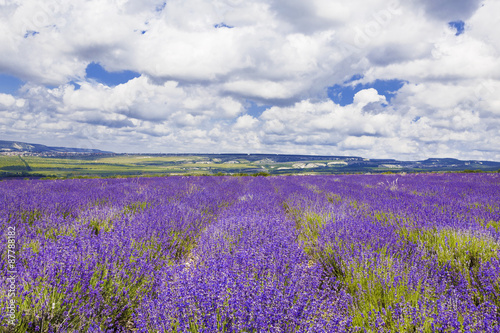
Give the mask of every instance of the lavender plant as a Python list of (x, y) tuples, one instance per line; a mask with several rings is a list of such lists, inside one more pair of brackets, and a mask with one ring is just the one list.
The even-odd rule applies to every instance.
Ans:
[[(6, 312), (0, 313), (3, 330), (17, 332), (449, 332), (492, 332), (500, 330), (500, 177), (496, 174), (420, 174), (416, 175), (363, 175), (276, 177), (187, 177), (8, 181), (0, 182), (0, 224), (4, 234), (9, 227), (16, 227), (16, 263), (15, 326), (8, 322)], [(7, 238), (3, 236), (1, 244), (1, 270), (8, 271)], [(5, 308), (12, 298), (2, 289), (0, 301)]]

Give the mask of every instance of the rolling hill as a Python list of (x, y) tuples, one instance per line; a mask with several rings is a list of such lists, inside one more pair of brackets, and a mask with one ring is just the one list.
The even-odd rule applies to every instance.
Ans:
[(53, 147), (16, 141), (0, 141), (0, 178), (21, 177), (37, 178), (42, 177), (65, 177), (96, 176), (100, 177), (154, 175), (210, 175), (267, 174), (272, 175), (368, 173), (390, 172), (394, 173), (411, 172), (461, 172), (466, 171), (475, 172), (500, 170), (500, 162), (493, 161), (463, 160), (448, 158), (431, 158), (420, 161), (400, 161), (393, 159), (371, 159), (353, 156), (286, 155), (280, 154), (121, 154), (95, 149)]

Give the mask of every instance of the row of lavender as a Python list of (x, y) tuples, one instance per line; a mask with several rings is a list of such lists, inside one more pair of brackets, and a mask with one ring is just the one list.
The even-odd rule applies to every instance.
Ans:
[(431, 175), (316, 177), (305, 178), (297, 182), (296, 194), (289, 197), (286, 206), (302, 231), (300, 238), (306, 252), (323, 267), (327, 275), (333, 276), (354, 299), (349, 311), (353, 326), (362, 327), (370, 331), (420, 331), (495, 332), (500, 330), (500, 263), (499, 259), (500, 241), (500, 176), (492, 175), (431, 174)]
[[(495, 331), (500, 329), (500, 245), (500, 178), (496, 175), (433, 174), (435, 175), (256, 177), (182, 177), (92, 180), (40, 181), (12, 181), (0, 183), (0, 223), (3, 230), (16, 226), (17, 258), (16, 330), (52, 332), (78, 331), (203, 332), (237, 332), (454, 331)], [(2, 240), (2, 270), (6, 271), (8, 263), (4, 254), (8, 244)], [(1, 297), (3, 307), (8, 302), (4, 292)], [(6, 315), (2, 314), (2, 324), (7, 325)]]
[[(234, 189), (238, 179), (230, 179), (220, 182), (213, 178), (167, 179), (31, 181), (1, 182), (1, 218), (2, 229), (12, 226), (16, 226), (18, 247), (17, 260), (17, 331), (66, 331), (72, 329), (78, 331), (124, 330), (133, 329), (132, 315), (145, 296), (159, 283), (155, 276), (160, 268), (182, 261), (193, 246), (201, 231), (214, 220), (221, 209), (235, 199)], [(7, 261), (1, 260), (2, 270), (6, 271)], [(7, 245), (2, 242), (2, 255)]]

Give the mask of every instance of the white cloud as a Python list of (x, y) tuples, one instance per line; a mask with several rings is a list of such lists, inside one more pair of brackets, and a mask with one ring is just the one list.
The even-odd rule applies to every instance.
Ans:
[(230, 118), (237, 116), (242, 112), (243, 112), (243, 105), (239, 102), (229, 97), (225, 97), (215, 102), (218, 107), (222, 110), (224, 111), (223, 115)]
[(2, 105), (5, 107), (9, 107), (15, 104), (16, 103), (16, 99), (11, 95), (10, 94), (6, 94), (0, 93), (0, 105)]
[(358, 137), (348, 136), (347, 138), (343, 140), (340, 144), (340, 146), (346, 149), (361, 149), (359, 148), (369, 149), (373, 146), (374, 146), (376, 142), (376, 138), (368, 136), (364, 136)]
[(376, 89), (372, 88), (368, 88), (370, 89), (366, 89), (362, 90), (355, 94), (354, 99), (354, 103), (359, 106), (363, 107), (370, 103), (377, 102), (385, 102), (386, 100), (385, 96), (379, 95)]
[[(349, 2), (281, 0), (263, 0), (253, 1), (227, 0), (116, 1), (9, 0), (0, 3), (0, 73), (15, 76), (27, 82), (18, 95), (0, 94), (0, 130), (8, 137), (58, 145), (75, 144), (127, 151), (161, 151), (165, 145), (176, 151), (235, 151), (349, 154), (409, 158), (445, 155), (449, 156), (499, 159), (500, 97), (500, 37), (494, 30), (500, 5), (498, 1), (377, 1), (355, 0)], [(377, 90), (369, 87), (356, 93), (353, 104), (342, 107), (327, 99), (327, 87), (342, 83), (356, 74), (364, 74), (359, 83), (397, 79), (408, 81), (390, 102)], [(98, 62), (108, 71), (132, 70), (142, 75), (121, 85), (110, 87), (85, 78), (85, 69), (90, 62)], [(447, 25), (450, 20), (465, 20), (465, 33), (459, 36)], [(270, 107), (260, 115), (245, 109), (249, 101)], [(78, 82), (80, 89), (76, 89), (70, 81)]]
[(242, 81), (228, 82), (223, 86), (226, 91), (242, 95), (246, 95), (250, 97), (257, 97), (267, 99), (284, 99), (292, 97), (296, 91), (294, 91), (294, 83), (290, 82), (286, 84), (282, 84), (271, 81), (255, 81), (246, 80)]
[(258, 122), (259, 121), (255, 118), (249, 115), (244, 115), (240, 117), (239, 117), (236, 122), (234, 126), (235, 129), (240, 129), (247, 130), (252, 128), (255, 127)]
[(460, 20), (464, 20), (469, 18), (478, 8), (482, 1), (480, 0), (443, 0), (439, 1), (427, 0), (422, 0), (421, 3), (423, 3), (425, 9), (428, 14), (433, 17), (437, 19), (445, 21)]

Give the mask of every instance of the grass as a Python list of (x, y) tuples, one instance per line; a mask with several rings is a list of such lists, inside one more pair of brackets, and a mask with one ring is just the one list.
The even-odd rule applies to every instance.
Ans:
[[(357, 259), (349, 261), (343, 260), (332, 247), (328, 247), (318, 255), (320, 262), (327, 277), (332, 277), (339, 282), (343, 289), (352, 296), (353, 302), (348, 310), (352, 318), (352, 324), (358, 331), (379, 332), (383, 329), (392, 332), (410, 332), (416, 329), (412, 321), (411, 316), (406, 314), (399, 318), (393, 312), (403, 303), (416, 308), (420, 299), (433, 297), (432, 291), (420, 284), (416, 286), (409, 286), (409, 270), (400, 262), (385, 253), (381, 253), (363, 260)], [(430, 328), (431, 318), (422, 326)]]
[(132, 240), (131, 247), (136, 250), (129, 258), (129, 263), (134, 263), (146, 253), (148, 253), (149, 258), (156, 258), (161, 266), (162, 262), (170, 264), (174, 263), (169, 256), (163, 251), (163, 247), (161, 243), (159, 243), (155, 237), (150, 237), (152, 238), (142, 241)]
[(138, 201), (140, 202), (135, 202), (125, 206), (123, 213), (126, 215), (133, 215), (139, 212), (141, 212), (145, 210), (150, 204), (146, 201)]
[(338, 203), (342, 202), (342, 199), (340, 195), (332, 193), (328, 193), (326, 196), (328, 201), (331, 203)]
[[(130, 329), (132, 314), (150, 290), (151, 278), (144, 275), (137, 276), (133, 272), (125, 270), (124, 274), (116, 274), (120, 267), (111, 266), (107, 263), (99, 263), (93, 270), (93, 274), (88, 282), (90, 289), (83, 293), (81, 283), (75, 284), (71, 290), (65, 290), (68, 286), (57, 287), (53, 285), (54, 281), (47, 281), (43, 278), (36, 281), (28, 286), (23, 287), (31, 292), (22, 301), (19, 296), (17, 302), (19, 306), (18, 312), (22, 314), (21, 318), (16, 326), (15, 332), (48, 332), (52, 329), (66, 325), (75, 332), (91, 331), (87, 318), (81, 313), (73, 311), (73, 307), (78, 303), (85, 303), (90, 305), (94, 314), (93, 320), (102, 330), (112, 330), (122, 326)], [(100, 294), (96, 297), (90, 296), (89, 291), (97, 287), (99, 285)], [(73, 295), (71, 305), (68, 301), (68, 293)], [(113, 318), (113, 322), (109, 322), (108, 318)]]
[[(124, 258), (115, 262), (100, 262), (94, 267), (86, 267), (82, 269), (92, 272), (89, 280), (80, 282), (72, 286), (64, 285), (58, 285), (59, 277), (50, 280), (45, 276), (41, 276), (22, 287), (28, 293), (23, 302), (21, 296), (16, 294), (16, 302), (19, 306), (17, 312), (21, 315), (14, 332), (50, 332), (66, 325), (75, 332), (80, 331), (90, 331), (94, 330), (86, 317), (82, 313), (74, 311), (73, 307), (79, 304), (87, 304), (93, 311), (93, 322), (103, 330), (113, 330), (119, 327), (126, 327), (132, 331), (132, 315), (141, 302), (151, 289), (152, 283), (152, 278), (136, 271), (132, 263), (146, 254), (151, 258), (157, 259), (158, 265), (163, 265), (167, 258), (162, 255), (163, 247), (154, 239), (141, 243), (131, 243), (137, 252), (129, 258)], [(37, 233), (44, 239), (55, 241), (62, 235), (78, 235), (75, 227), (70, 225), (56, 228), (37, 229)], [(104, 219), (93, 218), (88, 223), (94, 233), (111, 231), (113, 227), (112, 217)], [(123, 211), (128, 214), (134, 214), (147, 208), (147, 202), (137, 202), (126, 206)], [(40, 252), (40, 240), (36, 239), (22, 245), (20, 251), (30, 251), (36, 254)], [(21, 214), (25, 223), (33, 222), (42, 214), (38, 211), (26, 211)], [(92, 296), (91, 290), (98, 286), (99, 295)], [(82, 283), (90, 287), (82, 290)], [(187, 244), (181, 242), (179, 245), (188, 248)], [(72, 272), (74, 276), (84, 272)], [(112, 323), (107, 318), (113, 318)]]
[(36, 209), (30, 211), (26, 210), (21, 211), (21, 216), (20, 216), (22, 223), (27, 223), (31, 226), (33, 225), (35, 221), (37, 221), (42, 218), (42, 213), (40, 210)]
[(172, 257), (176, 260), (180, 260), (187, 257), (189, 255), (196, 245), (197, 240), (199, 235), (192, 235), (184, 231), (171, 231), (170, 234), (171, 237), (168, 249)]
[(482, 262), (486, 262), (499, 255), (500, 245), (486, 235), (475, 234), (467, 230), (443, 229), (431, 228), (433, 229), (405, 228), (401, 228), (398, 233), (403, 240), (420, 245), (429, 256), (434, 256), (440, 265), (450, 264), (451, 266), (459, 271), (464, 272)]
[(112, 218), (108, 218), (106, 219), (91, 219), (89, 223), (88, 224), (89, 228), (91, 229), (93, 234), (98, 235), (103, 232), (109, 232), (113, 230), (113, 225)]
[(60, 228), (50, 228), (44, 232), (44, 236), (46, 239), (50, 239), (57, 240), (58, 237), (63, 236), (73, 236), (74, 239), (77, 235), (77, 232), (74, 227), (75, 226), (63, 226)]
[(0, 158), (0, 170), (11, 171), (28, 171), (28, 169), (26, 165), (22, 159), (18, 156), (3, 156), (1, 157)]
[[(125, 176), (136, 176), (155, 175), (162, 176), (166, 174), (197, 175), (212, 175), (221, 172), (229, 174), (244, 173), (252, 174), (262, 171), (277, 175), (308, 174), (322, 174), (372, 172), (381, 172), (377, 167), (362, 167), (339, 165), (331, 165), (324, 167), (301, 169), (292, 167), (297, 163), (321, 163), (326, 164), (334, 160), (322, 160), (318, 161), (312, 160), (281, 162), (270, 162), (250, 161), (246, 159), (238, 158), (231, 159), (240, 163), (223, 162), (218, 159), (201, 156), (190, 155), (176, 156), (146, 155), (122, 155), (108, 156), (95, 155), (64, 158), (32, 156), (6, 156), (0, 155), (0, 178), (17, 177), (32, 177), (36, 178), (47, 177), (52, 179), (96, 176), (102, 177)], [(277, 170), (282, 167), (290, 168), (287, 170)]]
[(491, 220), (484, 226), (487, 228), (491, 228), (495, 229), (496, 232), (499, 232), (500, 230), (500, 220), (498, 221)]
[(95, 160), (96, 163), (115, 164), (119, 163), (120, 164), (135, 164), (137, 165), (142, 163), (155, 162), (164, 162), (168, 163), (177, 162), (185, 162), (198, 161), (205, 160), (201, 157), (195, 156), (144, 156), (125, 156), (111, 157), (103, 158)]
[[(121, 156), (89, 159), (57, 158), (48, 158), (32, 156), (24, 157), (26, 163), (18, 156), (0, 156), (0, 169), (3, 177), (14, 176), (30, 177), (28, 176), (55, 178), (71, 178), (85, 176), (92, 176), (111, 177), (121, 175), (151, 175), (180, 174), (203, 175), (219, 172), (231, 173), (255, 170), (257, 166), (247, 161), (237, 164), (211, 162), (202, 157), (198, 156)], [(211, 163), (205, 164), (195, 164), (200, 161), (206, 161)]]
[(237, 164), (225, 163), (216, 163), (202, 164), (186, 163), (181, 165), (184, 167), (189, 168), (213, 168), (225, 170), (228, 169), (240, 169), (251, 168), (255, 168), (255, 166), (251, 164), (245, 164), (241, 163)]
[(23, 244), (21, 250), (28, 249), (29, 247), (33, 253), (38, 254), (40, 250), (40, 245), (39, 240), (31, 240), (30, 242), (26, 243)]
[(500, 250), (500, 245), (496, 241), (486, 234), (474, 233), (468, 230), (440, 229), (422, 229), (414, 228), (410, 229), (402, 228), (399, 233), (401, 239), (419, 245), (424, 252), (424, 256), (435, 259), (440, 267), (448, 271), (450, 275), (452, 284), (460, 285), (463, 281), (467, 284), (476, 303), (480, 304), (486, 301), (492, 302), (500, 310), (500, 300), (497, 296), (500, 292), (500, 279), (494, 280), (495, 292), (485, 289), (482, 281), (483, 277), (479, 273), (480, 267), (492, 260), (499, 258)]
[(290, 215), (295, 222), (295, 228), (299, 231), (298, 240), (303, 247), (305, 252), (309, 255), (314, 255), (318, 250), (318, 241), (321, 231), (326, 224), (334, 221), (333, 217), (330, 213), (320, 214), (312, 211), (299, 209), (291, 206), (287, 203), (284, 203), (283, 206), (287, 214)]
[[(20, 296), (16, 302), (19, 306), (18, 312), (23, 314), (16, 327), (14, 332), (27, 332), (31, 331), (46, 332), (51, 328), (55, 328), (60, 325), (52, 324), (57, 321), (61, 325), (65, 323), (70, 318), (65, 315), (67, 310), (69, 310), (69, 305), (63, 305), (62, 301), (67, 296), (62, 292), (57, 290), (57, 288), (42, 280), (38, 280), (26, 287), (25, 285), (25, 290), (30, 290), (29, 294), (25, 297), (22, 303)], [(31, 321), (32, 325), (28, 325)]]
[[(431, 315), (427, 316), (424, 322), (415, 323), (409, 309), (417, 309), (429, 314), (435, 313), (434, 305), (439, 295), (421, 280), (415, 285), (410, 285), (410, 276), (415, 273), (399, 258), (390, 256), (386, 248), (373, 251), (367, 246), (363, 245), (368, 255), (362, 258), (345, 255), (342, 249), (349, 251), (350, 244), (344, 244), (338, 238), (334, 243), (319, 247), (318, 240), (325, 224), (335, 222), (329, 214), (320, 214), (307, 210), (302, 210), (284, 203), (285, 212), (294, 220), (299, 231), (298, 240), (313, 264), (321, 264), (324, 284), (335, 281), (337, 287), (351, 295), (353, 301), (349, 308), (355, 332), (416, 332), (418, 328), (425, 332), (433, 332), (437, 328)], [(488, 300), (500, 308), (500, 301), (495, 299), (495, 294), (481, 289), (481, 279), (478, 275), (478, 270), (481, 264), (499, 256), (500, 245), (486, 234), (480, 234), (462, 230), (448, 229), (420, 229), (411, 227), (411, 222), (406, 219), (399, 220), (393, 213), (377, 211), (372, 214), (375, 223), (383, 225), (396, 225), (401, 242), (417, 244), (425, 253), (424, 258), (436, 260), (439, 266), (446, 270), (451, 270), (451, 274), (461, 274), (474, 292), (478, 305)], [(348, 204), (356, 210), (363, 210), (367, 208), (363, 203), (347, 200)], [(337, 195), (328, 193), (328, 202), (336, 204), (344, 201)], [(491, 220), (485, 227), (498, 228), (499, 223)], [(497, 284), (500, 293), (500, 278)], [(463, 314), (459, 319), (463, 324)]]

